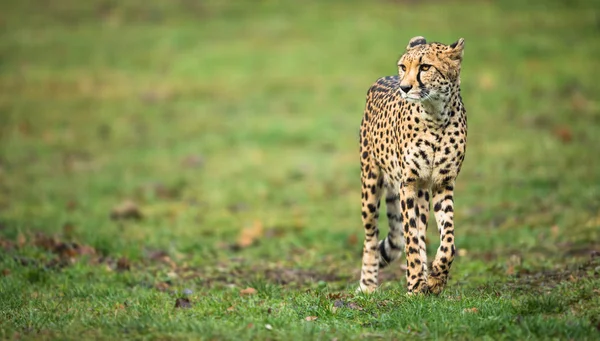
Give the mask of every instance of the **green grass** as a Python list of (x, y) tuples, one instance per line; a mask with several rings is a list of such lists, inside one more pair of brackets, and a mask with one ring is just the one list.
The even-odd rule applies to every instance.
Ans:
[[(600, 109), (598, 75), (600, 9), (590, 1), (489, 2), (307, 1), (300, 3), (221, 1), (56, 1), (43, 3), (29, 0), (0, 3), (0, 339), (271, 339), (275, 340), (432, 339), (600, 339), (600, 197)], [(362, 238), (357, 135), (367, 89), (376, 78), (394, 73), (396, 60), (412, 35), (447, 43), (466, 38), (461, 88), (470, 119), (467, 157), (456, 187), (456, 232), (458, 253), (447, 289), (440, 297), (407, 297), (401, 263), (384, 270), (381, 290), (371, 296), (357, 295)], [(111, 210), (127, 199), (136, 202), (143, 219), (111, 220)], [(439, 241), (431, 227), (429, 251), (432, 256)], [(243, 229), (250, 233), (248, 247), (237, 246)], [(176, 300), (186, 297), (192, 308), (175, 308)], [(257, 289), (254, 295), (239, 294), (246, 287)]]

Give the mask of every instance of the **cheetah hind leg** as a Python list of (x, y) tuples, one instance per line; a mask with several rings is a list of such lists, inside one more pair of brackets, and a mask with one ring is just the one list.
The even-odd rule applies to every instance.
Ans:
[(379, 258), (379, 264), (380, 268), (386, 267), (389, 264), (401, 257), (402, 251), (405, 247), (404, 242), (404, 236), (402, 226), (403, 218), (400, 206), (400, 200), (399, 191), (392, 185), (386, 185), (386, 208), (389, 227), (389, 231), (387, 237), (379, 242), (378, 247), (380, 257)]
[(378, 168), (366, 169), (366, 163), (363, 163), (363, 168), (361, 173), (362, 187), (362, 219), (365, 231), (360, 284), (358, 291), (365, 293), (371, 293), (376, 290), (378, 283), (378, 274), (380, 262), (378, 248), (378, 238), (379, 232), (378, 225), (380, 199), (383, 191), (383, 176)]

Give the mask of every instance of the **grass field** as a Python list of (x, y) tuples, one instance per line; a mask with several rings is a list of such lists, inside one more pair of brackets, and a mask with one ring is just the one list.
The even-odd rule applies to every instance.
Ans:
[[(506, 339), (600, 339), (600, 68), (600, 7), (592, 1), (461, 1), (203, 1), (22, 1), (0, 3), (0, 339), (204, 339), (211, 340)], [(395, 73), (395, 62), (411, 37), (418, 35), (449, 44), (464, 36), (466, 43), (461, 89), (468, 112), (469, 136), (466, 160), (456, 188), (456, 238), (459, 251), (446, 292), (438, 297), (407, 297), (402, 262), (383, 271), (381, 289), (371, 297), (355, 294), (360, 272), (363, 231), (360, 218), (358, 132), (367, 88), (378, 77)], [(430, 256), (439, 244), (433, 227), (428, 234)]]

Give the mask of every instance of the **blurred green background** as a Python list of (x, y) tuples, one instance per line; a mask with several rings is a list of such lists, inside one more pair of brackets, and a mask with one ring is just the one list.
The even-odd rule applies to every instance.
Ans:
[[(421, 34), (430, 40), (450, 43), (463, 36), (467, 41), (461, 84), (470, 122), (468, 154), (457, 188), (458, 224), (484, 234), (494, 223), (518, 220), (520, 224), (542, 226), (560, 222), (570, 227), (598, 212), (600, 182), (598, 76), (597, 57), (600, 51), (598, 6), (593, 2), (513, 2), (309, 1), (301, 3), (278, 1), (104, 1), (84, 2), (64, 1), (11, 1), (2, 3), (2, 38), (0, 42), (1, 180), (0, 211), (8, 230), (36, 228), (54, 230), (67, 220), (78, 225), (82, 234), (114, 244), (115, 225), (106, 218), (112, 206), (127, 198), (143, 202), (150, 219), (139, 232), (120, 231), (124, 242), (163, 244), (173, 238), (179, 247), (196, 252), (208, 248), (201, 234), (225, 238), (247, 221), (262, 220), (267, 225), (306, 225), (305, 235), (360, 233), (357, 134), (367, 88), (378, 77), (395, 73), (395, 64), (410, 37)], [(166, 200), (155, 195), (157, 185), (177, 193)], [(62, 209), (71, 202), (75, 210)]]
[[(599, 99), (600, 7), (596, 1), (251, 1), (118, 1), (5, 1), (0, 4), (0, 238), (10, 241), (29, 240), (38, 232), (93, 246), (99, 254), (142, 262), (149, 249), (160, 249), (207, 270), (217, 262), (243, 257), (259, 275), (269, 262), (283, 262), (292, 268), (320, 269), (339, 272), (337, 288), (350, 288), (357, 283), (363, 232), (360, 220), (358, 132), (367, 89), (378, 77), (396, 73), (396, 62), (410, 38), (417, 35), (448, 44), (464, 36), (466, 44), (462, 75), (462, 95), (468, 112), (469, 132), (467, 155), (456, 189), (457, 246), (464, 251), (455, 264), (452, 285), (486, 282), (487, 273), (517, 253), (531, 269), (547, 269), (600, 249), (600, 103)], [(111, 210), (127, 199), (133, 201), (144, 219), (119, 221), (110, 220)], [(39, 256), (39, 251), (4, 248), (5, 267), (21, 271), (5, 259), (24, 254)], [(249, 246), (239, 247), (243, 229), (250, 229)], [(391, 269), (393, 280), (403, 282), (403, 272)], [(430, 230), (430, 255), (438, 240)]]

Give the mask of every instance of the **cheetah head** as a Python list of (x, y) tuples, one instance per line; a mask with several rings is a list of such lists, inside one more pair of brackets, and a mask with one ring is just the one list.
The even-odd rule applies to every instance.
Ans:
[(460, 86), (460, 71), (463, 54), (464, 44), (464, 40), (462, 37), (456, 42), (450, 45), (438, 43), (427, 43), (424, 37), (418, 36), (411, 39), (406, 47), (406, 51), (400, 58), (398, 62), (398, 66), (400, 81), (400, 92), (402, 97), (409, 102), (418, 102), (430, 100), (437, 101), (443, 101), (448, 98), (454, 88)]

